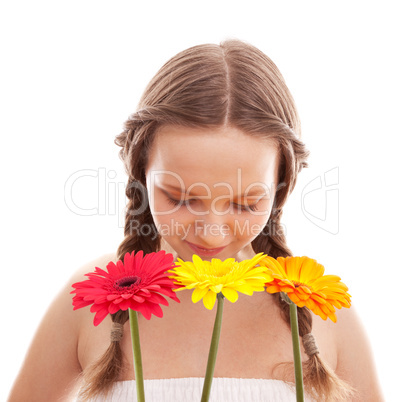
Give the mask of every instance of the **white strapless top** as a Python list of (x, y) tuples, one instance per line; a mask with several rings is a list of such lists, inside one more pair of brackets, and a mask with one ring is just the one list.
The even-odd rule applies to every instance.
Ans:
[[(267, 379), (214, 378), (213, 379), (209, 401), (212, 402), (279, 402), (296, 401), (295, 386), (279, 380)], [(154, 379), (144, 380), (144, 386), (146, 402), (199, 402), (201, 398), (204, 378), (174, 378), (170, 379)], [(107, 399), (100, 396), (90, 401), (96, 402), (133, 402), (137, 401), (135, 380), (129, 381), (120, 381), (115, 383)], [(305, 401), (309, 401), (307, 395), (305, 395)], [(76, 401), (80, 402), (79, 396)]]

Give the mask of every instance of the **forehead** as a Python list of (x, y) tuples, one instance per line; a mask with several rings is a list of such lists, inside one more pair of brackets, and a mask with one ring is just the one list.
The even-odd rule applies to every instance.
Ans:
[(279, 157), (277, 146), (272, 140), (249, 135), (236, 128), (230, 127), (208, 128), (190, 128), (179, 126), (164, 126), (157, 132), (148, 156), (147, 171), (147, 181), (152, 171), (156, 185), (160, 182), (177, 186), (179, 180), (175, 175), (179, 176), (186, 188), (198, 182), (210, 185), (217, 183), (227, 183), (232, 186), (238, 187), (239, 174), (243, 183), (242, 187), (258, 182), (265, 183), (269, 186), (276, 182)]

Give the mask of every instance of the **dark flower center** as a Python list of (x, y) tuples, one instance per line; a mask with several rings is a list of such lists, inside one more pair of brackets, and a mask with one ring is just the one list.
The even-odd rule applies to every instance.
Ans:
[(141, 280), (141, 278), (136, 276), (127, 276), (129, 277), (125, 277), (115, 282), (115, 286), (119, 288), (125, 288), (129, 287), (133, 285), (139, 284)]

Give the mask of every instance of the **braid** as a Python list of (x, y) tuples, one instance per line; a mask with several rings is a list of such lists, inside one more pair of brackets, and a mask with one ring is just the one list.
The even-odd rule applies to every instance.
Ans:
[[(318, 352), (309, 355), (307, 361), (303, 363), (303, 380), (305, 389), (316, 401), (340, 401), (349, 400), (353, 392), (353, 388), (348, 384), (340, 379), (330, 367), (321, 358)], [(301, 308), (297, 307), (298, 319), (299, 335), (301, 339), (306, 335), (312, 333), (312, 312), (306, 307)], [(276, 303), (279, 307), (281, 311), (281, 316), (290, 327), (290, 311), (289, 304), (282, 299), (279, 293), (273, 295)], [(289, 371), (288, 376), (293, 366), (293, 362), (280, 364), (288, 368)]]
[[(303, 376), (304, 386), (307, 392), (314, 398), (320, 401), (327, 400), (341, 401), (349, 399), (354, 390), (348, 384), (341, 380), (327, 364), (322, 360), (317, 352), (308, 356), (308, 360), (303, 363)], [(262, 251), (268, 254), (274, 258), (291, 256), (292, 254), (286, 243), (286, 239), (280, 223), (282, 212), (282, 208), (278, 208), (271, 213), (271, 217), (263, 231), (256, 238), (252, 243), (253, 248), (256, 253)], [(312, 333), (312, 325), (313, 323), (311, 311), (306, 307), (298, 308), (298, 320), (299, 334), (301, 338), (306, 335)], [(290, 309), (288, 303), (282, 300), (279, 293), (273, 295), (275, 302), (279, 306), (282, 318), (290, 328)], [(285, 376), (289, 376), (293, 366), (293, 362), (289, 363), (282, 363), (287, 369)]]
[[(145, 175), (141, 169), (135, 168), (141, 164), (143, 156), (136, 157), (136, 148), (133, 144), (138, 143), (144, 135), (144, 130), (149, 129), (150, 124), (142, 123), (132, 116), (126, 123), (126, 130), (116, 137), (115, 143), (123, 147), (119, 154), (125, 165), (129, 177), (126, 189), (126, 194), (128, 201), (126, 208), (124, 233), (125, 237), (119, 246), (117, 252), (118, 259), (123, 261), (125, 253), (138, 250), (142, 250), (146, 253), (158, 251), (160, 247), (160, 237), (155, 226), (149, 206), (145, 184)], [(84, 384), (80, 391), (80, 400), (87, 401), (99, 395), (106, 396), (110, 392), (114, 382), (119, 380), (124, 370), (125, 364), (120, 345), (120, 340), (111, 340), (110, 345), (100, 358), (83, 371), (82, 378)], [(120, 311), (110, 315), (113, 323), (125, 324), (129, 318), (128, 311)], [(137, 166), (133, 165), (134, 160)]]
[[(123, 356), (119, 341), (113, 341), (102, 356), (85, 369), (82, 375), (83, 385), (78, 396), (80, 401), (88, 401), (101, 394), (106, 398), (111, 389), (114, 382), (119, 380), (119, 378), (123, 369)], [(128, 311), (119, 311), (111, 316), (113, 322), (124, 324), (128, 319)]]
[(143, 250), (145, 254), (159, 250), (160, 244), (160, 236), (157, 231), (148, 203), (146, 188), (138, 181), (128, 179), (129, 183), (126, 188), (126, 194), (128, 201), (126, 209), (124, 233), (125, 237), (119, 246), (117, 252), (118, 258), (122, 259), (127, 252), (131, 252), (135, 250)]

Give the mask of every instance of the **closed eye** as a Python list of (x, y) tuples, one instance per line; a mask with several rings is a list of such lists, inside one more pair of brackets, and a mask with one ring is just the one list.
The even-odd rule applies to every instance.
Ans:
[[(179, 200), (169, 197), (167, 197), (167, 202), (175, 206), (179, 206), (177, 205), (183, 206), (188, 205), (192, 203), (197, 201), (197, 199)], [(248, 212), (252, 211), (253, 212), (258, 210), (257, 204), (251, 205), (245, 205), (233, 203), (233, 206), (239, 210), (243, 211)]]
[(246, 211), (248, 212), (252, 211), (253, 212), (258, 210), (257, 204), (251, 205), (233, 204), (236, 207), (242, 211)]
[(191, 203), (193, 201), (197, 201), (194, 199), (184, 200), (180, 200), (174, 199), (170, 197), (167, 197), (167, 202), (175, 206), (181, 205), (187, 205)]

